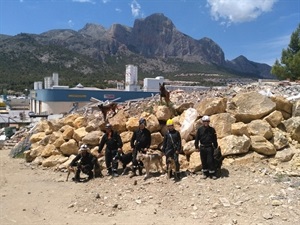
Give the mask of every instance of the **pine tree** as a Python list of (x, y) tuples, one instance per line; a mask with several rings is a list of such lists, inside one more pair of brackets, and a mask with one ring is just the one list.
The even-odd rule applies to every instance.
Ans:
[(295, 32), (292, 33), (291, 37), (290, 42), (287, 49), (283, 49), (282, 52), (281, 61), (280, 63), (277, 59), (275, 63), (272, 68), (271, 73), (275, 75), (277, 78), (282, 79), (299, 80), (300, 78), (300, 25), (299, 23), (298, 27)]

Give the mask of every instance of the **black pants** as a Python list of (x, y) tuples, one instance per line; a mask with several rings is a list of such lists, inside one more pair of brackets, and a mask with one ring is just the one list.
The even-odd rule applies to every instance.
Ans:
[(108, 172), (112, 172), (112, 171), (116, 172), (118, 168), (118, 161), (116, 155), (117, 157), (118, 152), (115, 148), (115, 150), (106, 149), (105, 154), (105, 159), (106, 165)]
[(79, 179), (80, 177), (80, 175), (81, 171), (89, 176), (89, 178), (93, 178), (93, 170), (94, 164), (89, 164), (83, 165), (80, 163), (78, 163), (77, 166), (77, 170), (75, 176), (76, 179)]
[(202, 164), (202, 172), (207, 175), (211, 175), (215, 174), (214, 156), (214, 150), (212, 146), (207, 146), (209, 147), (204, 146), (200, 146), (200, 157)]
[(179, 154), (174, 153), (170, 152), (172, 153), (167, 153), (166, 156), (166, 164), (168, 168), (169, 164), (168, 166), (169, 161), (168, 163), (168, 158), (170, 158), (170, 157), (174, 159), (175, 163), (175, 169), (176, 171), (174, 172), (179, 172), (180, 168), (179, 159)]

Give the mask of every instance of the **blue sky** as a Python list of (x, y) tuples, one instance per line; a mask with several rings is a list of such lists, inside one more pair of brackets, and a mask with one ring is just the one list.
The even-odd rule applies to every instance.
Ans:
[(223, 49), (226, 59), (231, 60), (242, 54), (252, 61), (273, 65), (276, 58), (280, 60), (282, 48), (287, 48), (290, 41), (291, 33), (296, 30), (300, 21), (300, 0), (0, 0), (0, 34), (15, 35), (21, 33), (29, 33), (38, 34), (53, 29), (68, 29), (79, 30), (87, 23), (99, 24), (108, 29), (111, 25), (116, 23), (132, 27), (135, 19), (144, 18), (154, 13), (162, 13), (172, 21), (177, 29), (195, 39), (206, 37), (210, 38), (214, 41)]

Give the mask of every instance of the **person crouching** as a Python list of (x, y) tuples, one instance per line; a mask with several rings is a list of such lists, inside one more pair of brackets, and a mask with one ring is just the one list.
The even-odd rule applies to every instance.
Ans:
[(75, 173), (75, 177), (72, 179), (76, 182), (80, 182), (80, 173), (83, 172), (83, 173), (88, 175), (88, 179), (93, 179), (94, 177), (93, 170), (95, 165), (97, 165), (97, 158), (89, 152), (89, 149), (87, 145), (85, 144), (83, 144), (79, 149), (79, 154), (74, 158), (70, 164), (71, 167), (77, 167), (77, 169)]

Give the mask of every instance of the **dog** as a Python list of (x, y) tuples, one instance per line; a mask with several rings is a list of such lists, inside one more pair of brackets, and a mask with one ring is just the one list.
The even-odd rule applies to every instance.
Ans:
[(167, 106), (169, 106), (170, 100), (170, 92), (165, 88), (165, 84), (164, 81), (161, 85), (161, 83), (159, 83), (160, 97), (160, 101), (162, 105), (162, 99), (163, 97), (165, 101)]
[(160, 168), (160, 172), (163, 173), (164, 173), (163, 165), (162, 160), (162, 155), (158, 153), (146, 153), (138, 152), (137, 155), (136, 159), (139, 161), (142, 161), (146, 170), (146, 174), (144, 178), (144, 180), (150, 177), (150, 168), (153, 164), (156, 166), (157, 172)]
[[(178, 181), (178, 174), (175, 172), (174, 171), (176, 171), (176, 167), (174, 158), (170, 157), (168, 157), (167, 162), (167, 178), (170, 179), (171, 179), (171, 178), (173, 174), (176, 181), (177, 179)], [(174, 172), (174, 174), (172, 173)]]
[(116, 113), (117, 107), (117, 103), (113, 102), (110, 103), (106, 105), (100, 104), (99, 103), (98, 107), (100, 110), (102, 112), (104, 121), (106, 121), (108, 112), (110, 111), (114, 112), (113, 113), (114, 116), (117, 112)]
[(121, 175), (125, 175), (130, 168), (128, 165), (132, 163), (133, 157), (132, 152), (128, 153), (126, 153), (126, 154), (122, 152), (123, 153), (119, 153), (115, 156), (114, 160), (118, 160), (121, 163), (122, 167), (123, 170)]
[(219, 176), (221, 172), (222, 163), (224, 159), (224, 156), (222, 155), (220, 147), (218, 145), (218, 147), (214, 149), (214, 162), (216, 170), (216, 172)]
[(77, 167), (75, 166), (70, 166), (70, 164), (67, 168), (68, 173), (67, 176), (66, 181), (68, 181), (68, 179), (71, 173), (74, 173), (75, 176), (77, 169)]

